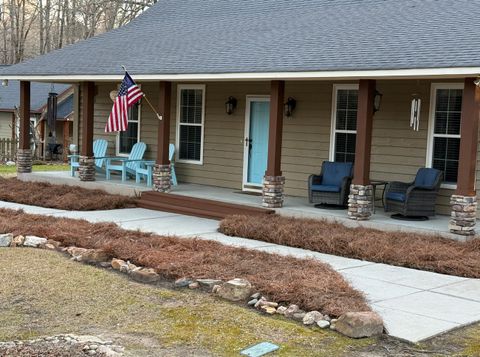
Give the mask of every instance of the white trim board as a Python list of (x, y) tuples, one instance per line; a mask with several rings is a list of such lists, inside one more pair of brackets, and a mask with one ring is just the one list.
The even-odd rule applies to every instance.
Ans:
[[(390, 70), (374, 70), (324, 71), (275, 72), (217, 73), (168, 74), (139, 74), (131, 73), (136, 81), (151, 82), (163, 80), (164, 81), (224, 81), (235, 80), (239, 81), (250, 80), (323, 80), (380, 79), (423, 78), (454, 78), (477, 77), (480, 73), (480, 67), (453, 67), (451, 68), (398, 69)], [(83, 81), (91, 81), (104, 82), (121, 81), (124, 75), (122, 74), (108, 75), (100, 74), (92, 74), (36, 75), (0, 75), (0, 79), (47, 82), (66, 83), (71, 83)]]
[(251, 106), (251, 102), (257, 101), (260, 102), (270, 102), (270, 95), (246, 95), (245, 121), (245, 127), (243, 144), (244, 146), (243, 165), (243, 169), (242, 190), (248, 192), (261, 192), (262, 185), (258, 185), (254, 184), (248, 182), (249, 151), (246, 140), (250, 135), (250, 122)]

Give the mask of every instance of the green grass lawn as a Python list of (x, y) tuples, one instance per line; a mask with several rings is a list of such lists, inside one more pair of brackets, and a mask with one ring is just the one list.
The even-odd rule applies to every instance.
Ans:
[(125, 357), (176, 356), (239, 356), (239, 350), (264, 340), (280, 345), (280, 350), (270, 356), (313, 356), (363, 357), (408, 356), (445, 356), (472, 357), (480, 355), (480, 324), (457, 330), (416, 345), (412, 345), (385, 336), (359, 340), (349, 339), (333, 331), (307, 327), (278, 315), (272, 317), (263, 315), (254, 310), (216, 298), (210, 294), (187, 289), (173, 290), (161, 284), (156, 286), (140, 284), (130, 280), (126, 275), (77, 263), (55, 252), (22, 248), (0, 248), (0, 312), (0, 341), (27, 339), (66, 333), (97, 335), (104, 339), (110, 339), (126, 348)]
[[(67, 164), (45, 164), (43, 165), (33, 165), (33, 171), (37, 172), (46, 171), (65, 171), (69, 170), (70, 166)], [(0, 165), (0, 175), (5, 174), (12, 174), (16, 173), (16, 166), (14, 166)]]

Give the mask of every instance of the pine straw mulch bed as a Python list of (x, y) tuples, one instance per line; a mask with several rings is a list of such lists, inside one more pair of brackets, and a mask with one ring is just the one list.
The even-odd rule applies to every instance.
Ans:
[(328, 265), (312, 260), (303, 260), (240, 248), (231, 247), (212, 241), (160, 236), (134, 231), (125, 230), (112, 223), (90, 223), (86, 221), (25, 214), (21, 211), (0, 209), (0, 233), (29, 234), (56, 240), (67, 246), (72, 245), (89, 249), (103, 249), (112, 257), (128, 260), (137, 265), (154, 268), (163, 279), (172, 280), (184, 277), (193, 278), (212, 278), (224, 280), (243, 278), (249, 280), (255, 288), (272, 301), (297, 304), (302, 308), (308, 310), (318, 310), (334, 317), (350, 311), (371, 311), (362, 294), (351, 287), (340, 274), (331, 269)]
[(0, 200), (15, 203), (67, 210), (89, 211), (98, 210), (106, 210), (135, 207), (137, 202), (134, 198), (118, 195), (113, 195), (101, 190), (92, 190), (79, 187), (63, 185), (55, 185), (47, 183), (37, 182), (24, 182), (14, 178), (0, 178)]
[(456, 241), (440, 237), (400, 232), (386, 232), (378, 230), (365, 228), (349, 228), (339, 223), (315, 220), (284, 217), (277, 215), (270, 215), (266, 217), (257, 217), (253, 220), (245, 216), (229, 216), (220, 223), (220, 231), (227, 235), (247, 238), (334, 255), (411, 268), (451, 275), (473, 278), (480, 278), (480, 239), (475, 239), (465, 242)]

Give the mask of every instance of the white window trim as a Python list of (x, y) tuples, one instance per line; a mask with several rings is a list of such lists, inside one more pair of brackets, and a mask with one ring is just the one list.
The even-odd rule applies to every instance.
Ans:
[[(426, 155), (426, 168), (432, 168), (433, 164), (433, 147), (434, 137), (443, 137), (460, 138), (460, 135), (434, 134), (435, 109), (436, 107), (436, 93), (438, 89), (464, 89), (464, 83), (432, 83), (431, 85), (429, 117), (428, 126), (427, 150)], [(440, 188), (455, 190), (458, 186), (456, 184), (452, 184), (442, 183)]]
[(336, 132), (337, 133), (357, 134), (357, 130), (336, 130), (337, 108), (338, 90), (359, 90), (359, 84), (333, 84), (332, 97), (331, 123), (330, 139), (329, 161), (335, 161)]
[[(177, 86), (177, 94), (176, 117), (176, 163), (182, 163), (198, 165), (203, 165), (204, 155), (204, 142), (205, 120), (205, 113), (206, 91), (206, 86), (197, 84), (182, 84)], [(201, 124), (184, 124), (191, 126), (201, 126), (201, 143), (200, 160), (184, 160), (180, 159), (180, 125), (181, 127), (180, 119), (181, 91), (186, 89), (202, 90), (202, 114)]]
[[(141, 132), (141, 125), (142, 107), (141, 100), (138, 106), (138, 120), (128, 120), (128, 123), (132, 122), (137, 123), (138, 123), (137, 134), (137, 143), (140, 142), (141, 138), (140, 136)], [(120, 132), (118, 132), (116, 136), (116, 146), (115, 151), (116, 149), (116, 156), (123, 157), (128, 157), (130, 153), (120, 153)]]

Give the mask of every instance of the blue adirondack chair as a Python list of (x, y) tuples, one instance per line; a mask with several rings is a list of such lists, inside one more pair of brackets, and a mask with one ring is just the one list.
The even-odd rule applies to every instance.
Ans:
[[(153, 182), (153, 168), (155, 164), (155, 161), (141, 161), (139, 165), (136, 170), (136, 183), (140, 183), (142, 178), (146, 178), (148, 186), (152, 186)], [(175, 145), (170, 143), (169, 148), (169, 157), (171, 168), (171, 179), (172, 185), (177, 186), (178, 184), (175, 171), (173, 159), (175, 152)]]
[(126, 181), (128, 175), (136, 176), (136, 170), (139, 166), (143, 159), (146, 149), (146, 144), (142, 142), (137, 142), (133, 147), (128, 158), (122, 157), (110, 157), (106, 158), (106, 175), (107, 181), (111, 179), (111, 171), (117, 171), (121, 172), (122, 181)]
[[(102, 170), (105, 162), (105, 158), (108, 146), (107, 140), (103, 139), (99, 139), (94, 141), (93, 146), (93, 151), (95, 159), (95, 167), (97, 171)], [(74, 177), (75, 175), (75, 171), (79, 171), (79, 159), (80, 155), (69, 155), (68, 157), (70, 160), (70, 166), (71, 176)]]
[(174, 144), (170, 144), (169, 147), (169, 157), (171, 168), (171, 179), (173, 186), (177, 186), (178, 184), (175, 169), (174, 163), (173, 159), (175, 154), (175, 146)]

